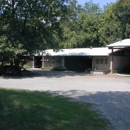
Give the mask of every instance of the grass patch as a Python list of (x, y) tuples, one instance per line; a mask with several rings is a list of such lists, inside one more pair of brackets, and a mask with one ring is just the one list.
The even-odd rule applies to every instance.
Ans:
[(22, 67), (25, 69), (31, 69), (33, 67), (31, 66), (26, 64)]
[(54, 68), (50, 67), (41, 67), (42, 70), (46, 70), (50, 71)]
[(107, 126), (107, 121), (101, 118), (96, 112), (91, 110), (91, 104), (86, 103), (70, 102), (68, 98), (65, 98), (44, 93), (18, 90), (14, 90), (0, 89), (0, 130), (105, 130)]
[(65, 71), (67, 69), (64, 67), (41, 67), (42, 71), (43, 70), (56, 71)]

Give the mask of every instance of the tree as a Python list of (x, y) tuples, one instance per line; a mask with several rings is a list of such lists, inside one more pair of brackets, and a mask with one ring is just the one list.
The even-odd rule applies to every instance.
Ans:
[(55, 46), (57, 42), (56, 42), (58, 38), (55, 37), (60, 33), (59, 26), (60, 22), (61, 22), (66, 19), (68, 19), (67, 12), (67, 7), (69, 3), (69, 0), (1, 0), (0, 3), (0, 47), (1, 59), (4, 60), (6, 55), (6, 57), (13, 57), (25, 52), (29, 52), (32, 53), (35, 49), (39, 50), (49, 48)]
[(100, 35), (100, 41), (105, 45), (115, 42), (120, 40), (125, 39), (130, 37), (130, 19), (129, 15), (130, 17), (129, 11), (130, 13), (130, 4), (129, 0), (118, 0), (116, 3), (108, 5), (105, 11), (104, 10), (103, 18), (104, 16), (102, 23), (103, 26), (101, 27), (99, 31)]
[(102, 10), (103, 9), (101, 9), (99, 4), (93, 3), (93, 1), (91, 0), (87, 2), (84, 4), (84, 10), (85, 10), (87, 14), (101, 14)]
[(102, 16), (101, 20), (102, 19), (100, 23), (101, 25), (99, 29), (100, 40), (103, 46), (107, 46), (106, 45), (111, 43), (117, 41), (118, 37), (119, 39), (120, 31), (119, 24), (116, 20), (116, 17), (114, 13), (113, 12), (113, 4), (109, 4), (111, 5), (108, 5), (106, 9), (102, 15)]
[(130, 1), (128, 0), (119, 0), (115, 3), (117, 4), (112, 5), (114, 6), (113, 11), (113, 12), (116, 17), (116, 19), (119, 24), (120, 30), (121, 30), (121, 34), (120, 38), (123, 39), (129, 38), (130, 36)]
[(79, 5), (75, 5), (76, 19), (72, 21), (72, 20), (68, 23), (69, 22), (64, 22), (66, 23), (62, 24), (63, 30), (63, 37), (62, 46), (65, 48), (78, 48), (76, 47), (83, 48), (93, 46), (100, 46), (99, 34), (98, 32), (100, 25), (100, 20), (101, 10), (98, 4), (94, 4), (91, 0), (90, 2), (86, 2), (84, 7), (83, 7)]

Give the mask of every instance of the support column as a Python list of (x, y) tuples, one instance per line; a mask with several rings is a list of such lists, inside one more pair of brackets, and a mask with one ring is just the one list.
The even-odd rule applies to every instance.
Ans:
[(44, 56), (42, 56), (42, 67), (44, 67)]
[(32, 57), (32, 68), (34, 68), (35, 64), (35, 59), (33, 55)]
[(93, 71), (94, 67), (94, 58), (92, 58), (92, 68), (91, 68)]
[(62, 65), (64, 68), (65, 64), (65, 59), (66, 58), (62, 57)]
[(114, 72), (114, 58), (113, 51), (113, 47), (112, 49), (112, 75)]

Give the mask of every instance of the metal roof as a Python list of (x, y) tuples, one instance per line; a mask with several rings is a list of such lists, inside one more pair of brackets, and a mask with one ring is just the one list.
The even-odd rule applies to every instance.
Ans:
[[(97, 48), (81, 48), (67, 49), (61, 49), (57, 51), (52, 50), (54, 49), (50, 49), (43, 51), (42, 50), (39, 54), (35, 54), (35, 56), (39, 56), (37, 55), (44, 56), (109, 56), (111, 53), (112, 52), (111, 49), (110, 49), (107, 47), (101, 47)], [(116, 49), (115, 49), (114, 52), (118, 50)]]
[(130, 47), (130, 39), (127, 39), (123, 40), (113, 43), (109, 45), (106, 46), (108, 47), (111, 48), (109, 47), (116, 48), (123, 48)]

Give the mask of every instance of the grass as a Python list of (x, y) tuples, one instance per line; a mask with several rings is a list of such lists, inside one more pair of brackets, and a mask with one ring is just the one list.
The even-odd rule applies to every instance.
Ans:
[(25, 64), (23, 67), (23, 68), (28, 69), (32, 68), (32, 66)]
[(46, 70), (50, 71), (54, 68), (50, 67), (41, 67), (42, 70)]
[(107, 121), (101, 118), (96, 112), (91, 110), (91, 104), (86, 103), (70, 102), (68, 98), (57, 96), (52, 95), (41, 92), (32, 92), (28, 91), (18, 90), (0, 89), (0, 130), (105, 130), (107, 126)]
[(42, 71), (43, 70), (56, 71), (62, 71), (66, 70), (65, 67), (41, 67)]

